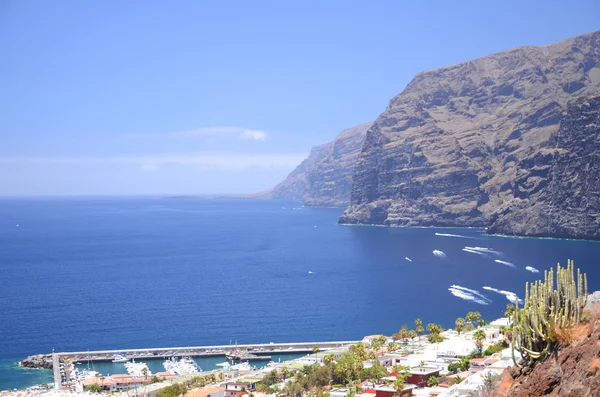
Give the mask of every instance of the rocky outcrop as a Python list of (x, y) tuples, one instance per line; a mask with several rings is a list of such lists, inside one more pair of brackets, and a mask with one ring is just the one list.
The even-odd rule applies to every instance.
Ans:
[[(515, 223), (536, 223), (536, 212), (524, 212), (528, 199), (551, 186), (567, 187), (558, 180), (574, 172), (575, 163), (568, 167), (572, 171), (556, 174), (552, 184), (541, 180), (543, 170), (526, 167), (537, 156), (548, 156), (549, 142), (558, 130), (568, 103), (579, 97), (593, 95), (600, 91), (600, 32), (595, 32), (548, 46), (519, 48), (445, 68), (420, 73), (411, 81), (403, 92), (394, 98), (368, 131), (353, 175), (351, 204), (340, 219), (340, 223), (406, 226), (490, 226), (498, 222), (491, 230), (513, 234), (548, 235), (563, 237), (588, 236), (577, 221), (564, 229), (545, 227), (528, 231)], [(587, 200), (585, 207), (596, 219), (600, 210), (593, 200)], [(566, 202), (558, 203), (566, 194), (554, 198), (554, 208), (563, 210), (571, 205)], [(575, 139), (563, 145), (581, 145), (580, 140)]]
[(367, 123), (343, 131), (332, 142), (313, 148), (310, 154), (286, 179), (271, 190), (261, 195), (265, 198), (290, 199), (301, 200), (305, 205), (318, 206), (347, 206), (350, 202), (350, 196), (354, 166), (359, 153), (362, 147), (363, 140), (367, 130), (371, 127), (372, 123)]
[(53, 367), (52, 358), (52, 354), (39, 354), (33, 355), (28, 357), (20, 362), (20, 366), (27, 368), (35, 368), (52, 369)]
[(533, 369), (527, 367), (520, 370), (514, 366), (511, 370), (506, 370), (493, 396), (498, 397), (547, 396), (583, 397), (600, 395), (600, 317), (596, 314), (588, 324), (583, 324), (572, 330), (569, 335), (573, 340), (563, 344), (556, 354), (537, 364)]

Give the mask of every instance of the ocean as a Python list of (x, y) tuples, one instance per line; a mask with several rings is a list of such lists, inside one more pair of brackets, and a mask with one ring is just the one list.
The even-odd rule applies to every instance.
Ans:
[[(394, 334), (404, 323), (411, 327), (415, 318), (452, 327), (456, 318), (477, 310), (488, 320), (502, 316), (511, 292), (523, 298), (525, 282), (543, 277), (543, 271), (571, 259), (588, 274), (590, 292), (600, 288), (600, 243), (549, 239), (530, 239), (487, 236), (482, 229), (352, 227), (336, 225), (342, 209), (310, 208), (293, 201), (224, 200), (146, 198), (0, 198), (0, 389), (23, 387), (51, 381), (50, 371), (20, 369), (15, 362), (31, 354), (65, 351), (242, 343), (332, 340), (356, 340), (373, 333)], [(528, 265), (541, 273), (525, 270)]]

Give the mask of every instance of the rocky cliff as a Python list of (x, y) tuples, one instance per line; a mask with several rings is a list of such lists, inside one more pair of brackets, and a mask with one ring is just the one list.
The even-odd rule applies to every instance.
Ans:
[(533, 368), (526, 367), (520, 370), (516, 366), (503, 373), (500, 381), (492, 395), (494, 397), (551, 396), (578, 397), (600, 396), (600, 307), (600, 303), (590, 306), (590, 318), (586, 324), (582, 324), (571, 330), (567, 336), (570, 340), (563, 341), (557, 353), (538, 364)]
[[(587, 226), (581, 226), (579, 219), (561, 230), (549, 225), (536, 227), (536, 218), (549, 201), (548, 196), (532, 197), (551, 187), (563, 190), (572, 185), (561, 179), (586, 171), (583, 162), (566, 164), (566, 156), (549, 164), (562, 163), (566, 169), (552, 174), (552, 179), (540, 183), (543, 171), (535, 167), (537, 156), (553, 156), (551, 139), (575, 157), (582, 143), (580, 134), (569, 140), (557, 138), (563, 115), (576, 110), (566, 110), (569, 103), (579, 97), (593, 95), (600, 91), (600, 31), (546, 46), (519, 48), (456, 65), (418, 74), (399, 95), (394, 98), (368, 131), (355, 168), (350, 206), (340, 219), (341, 223), (379, 224), (405, 226), (491, 226), (490, 231), (526, 235), (594, 238), (594, 233), (582, 230), (594, 225), (591, 219), (583, 220)], [(565, 210), (576, 203), (598, 221), (598, 201), (589, 199), (593, 191), (579, 190), (552, 194), (552, 211), (562, 211), (562, 219), (569, 217)], [(594, 138), (586, 138), (586, 143), (595, 145), (584, 153), (596, 162), (600, 148)], [(539, 212), (526, 210), (534, 202), (538, 203)], [(598, 134), (591, 124), (584, 134)], [(585, 205), (577, 198), (580, 193), (586, 196)], [(565, 202), (567, 194), (573, 199)], [(562, 128), (569, 128), (567, 121)]]
[(504, 208), (492, 221), (489, 232), (511, 235), (560, 237), (564, 236), (600, 240), (600, 95), (580, 99), (569, 106), (562, 119), (558, 131), (552, 135), (548, 143), (518, 164), (516, 177), (511, 186), (514, 199), (509, 207)]
[(309, 156), (282, 182), (268, 192), (264, 193), (262, 197), (284, 199), (299, 199), (306, 205), (317, 206), (345, 206), (349, 204), (353, 171), (357, 159), (360, 152), (366, 131), (372, 126), (372, 121), (343, 131), (332, 142), (313, 148)]
[(27, 368), (35, 368), (52, 369), (53, 367), (52, 358), (52, 354), (39, 354), (33, 355), (28, 357), (20, 362), (20, 366)]

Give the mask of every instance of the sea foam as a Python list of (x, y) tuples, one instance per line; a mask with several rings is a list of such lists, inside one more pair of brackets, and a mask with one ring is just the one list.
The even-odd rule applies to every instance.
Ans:
[(518, 299), (520, 303), (523, 303), (522, 299), (518, 298), (518, 297), (515, 293), (510, 291), (502, 290), (487, 286), (484, 286), (483, 289), (501, 294), (505, 296), (509, 301), (513, 303)]
[(470, 301), (483, 305), (487, 305), (493, 301), (484, 295), (479, 292), (479, 291), (471, 289), (457, 285), (451, 285), (448, 289), (453, 295), (462, 299)]

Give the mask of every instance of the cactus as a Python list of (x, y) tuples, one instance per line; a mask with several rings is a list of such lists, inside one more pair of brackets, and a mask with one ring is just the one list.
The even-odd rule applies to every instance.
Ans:
[(566, 269), (557, 264), (556, 275), (556, 289), (554, 279), (555, 274), (553, 269), (544, 272), (544, 282), (539, 280), (534, 283), (526, 283), (525, 297), (523, 307), (519, 308), (518, 299), (515, 303), (516, 308), (513, 315), (513, 328), (512, 355), (515, 365), (519, 365), (515, 357), (515, 350), (519, 352), (522, 358), (527, 365), (544, 358), (552, 352), (557, 344), (558, 330), (572, 327), (581, 321), (583, 310), (587, 302), (587, 276), (578, 269), (575, 277), (574, 262), (569, 260)]

